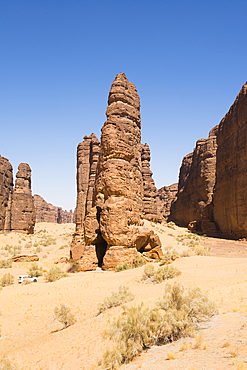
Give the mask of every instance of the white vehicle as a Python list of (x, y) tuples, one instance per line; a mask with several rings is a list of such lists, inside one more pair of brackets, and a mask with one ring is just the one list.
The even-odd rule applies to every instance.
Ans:
[(18, 283), (29, 282), (37, 282), (37, 277), (32, 277), (29, 275), (21, 275), (20, 277), (19, 275), (18, 282)]

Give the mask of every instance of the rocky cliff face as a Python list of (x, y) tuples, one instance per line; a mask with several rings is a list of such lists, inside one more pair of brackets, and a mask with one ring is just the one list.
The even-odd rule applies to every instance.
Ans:
[(51, 203), (47, 203), (40, 195), (35, 194), (33, 197), (36, 216), (36, 223), (41, 222), (62, 223), (73, 223), (74, 221), (74, 214), (72, 210), (68, 211), (65, 211), (60, 207), (53, 206)]
[(5, 231), (11, 230), (10, 229), (10, 208), (12, 199), (13, 185), (13, 171), (12, 166), (7, 159), (1, 156), (0, 157), (0, 231), (6, 230)]
[(213, 215), (217, 228), (220, 229), (224, 237), (234, 238), (235, 239), (247, 237), (247, 153), (246, 149), (247, 137), (247, 83), (245, 83), (235, 101), (226, 115), (219, 124), (219, 128), (217, 138), (218, 147), (217, 152), (216, 175), (216, 186), (215, 186)]
[(157, 199), (157, 189), (154, 182), (152, 178), (153, 173), (150, 169), (150, 149), (147, 143), (144, 144), (146, 145), (142, 145), (141, 161), (142, 165), (143, 190), (144, 191), (143, 198), (143, 204), (144, 218), (150, 221), (155, 221), (153, 222), (161, 221), (161, 219), (158, 215), (156, 197)]
[(17, 171), (16, 178), (15, 187), (13, 192), (11, 210), (11, 230), (14, 230), (18, 232), (34, 233), (35, 219), (35, 213), (34, 204), (31, 192), (31, 170), (28, 164), (24, 163), (21, 163), (18, 168), (18, 173)]
[(161, 218), (162, 221), (167, 222), (168, 218), (170, 215), (170, 210), (172, 202), (176, 200), (176, 198), (178, 190), (178, 184), (176, 183), (169, 186), (165, 186), (161, 188), (157, 191), (157, 195), (156, 200), (159, 218)]
[[(160, 241), (153, 236), (148, 235), (148, 231), (141, 228), (143, 215), (143, 192), (141, 132), (140, 105), (139, 98), (135, 86), (127, 80), (126, 75), (122, 73), (117, 76), (112, 85), (108, 98), (107, 119), (102, 129), (101, 142), (99, 146), (95, 139), (95, 151), (90, 137), (85, 137), (83, 142), (78, 147), (78, 167), (77, 179), (78, 192), (76, 217), (77, 229), (71, 248), (71, 256), (76, 259), (80, 259), (81, 269), (93, 269), (97, 264), (105, 269), (114, 268), (117, 263), (124, 261), (131, 262), (136, 254), (137, 250), (149, 252), (151, 249), (156, 256), (161, 254)], [(90, 160), (92, 151), (92, 156), (95, 160)], [(91, 181), (90, 186), (90, 173), (92, 174)]]
[(209, 206), (212, 202), (213, 192), (215, 183), (216, 163), (216, 155), (217, 145), (216, 138), (217, 128), (214, 128), (210, 133), (208, 139), (202, 139), (197, 141), (193, 154), (187, 155), (183, 160), (180, 172), (177, 199), (171, 206), (171, 214), (168, 219), (171, 220), (182, 226), (187, 226), (191, 223), (193, 223), (193, 229), (207, 233), (208, 229), (212, 220), (209, 216), (208, 210)]
[(93, 198), (93, 192), (95, 183), (96, 173), (99, 155), (100, 145), (98, 140), (93, 132), (89, 137), (85, 136), (83, 142), (80, 143), (77, 148), (77, 196), (76, 229), (77, 231), (82, 229), (86, 213), (92, 208)]

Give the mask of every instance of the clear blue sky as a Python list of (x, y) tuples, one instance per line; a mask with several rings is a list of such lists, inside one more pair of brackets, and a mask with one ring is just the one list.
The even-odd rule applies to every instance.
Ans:
[(211, 128), (218, 124), (228, 110), (242, 86), (247, 81), (247, 1), (231, 0), (166, 0), (111, 0), (0, 0), (0, 154), (10, 160), (16, 173), (19, 162), (28, 162), (32, 169), (32, 191), (42, 196), (49, 202), (67, 209), (74, 208), (76, 203), (76, 147), (83, 137), (94, 132), (98, 138), (105, 119), (109, 89), (117, 73), (124, 72), (129, 80), (136, 85), (141, 101), (142, 129), (142, 142), (150, 145), (152, 158), (151, 167), (157, 188), (177, 182), (182, 157), (192, 151), (198, 139), (207, 137)]

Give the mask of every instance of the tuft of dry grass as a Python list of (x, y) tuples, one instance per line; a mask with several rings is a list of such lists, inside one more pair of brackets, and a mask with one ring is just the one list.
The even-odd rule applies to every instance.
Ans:
[(128, 287), (123, 286), (119, 286), (118, 292), (112, 292), (112, 294), (110, 297), (106, 297), (103, 302), (98, 304), (98, 314), (99, 314), (106, 311), (108, 309), (119, 306), (124, 303), (126, 303), (131, 301), (134, 299), (134, 295), (130, 292)]
[(175, 353), (171, 352), (168, 352), (167, 355), (167, 360), (174, 360), (175, 358)]

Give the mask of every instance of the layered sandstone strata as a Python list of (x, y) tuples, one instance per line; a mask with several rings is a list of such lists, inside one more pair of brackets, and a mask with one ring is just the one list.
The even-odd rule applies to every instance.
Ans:
[(13, 171), (12, 166), (9, 162), (8, 159), (5, 158), (0, 155), (0, 231), (6, 230), (5, 231), (11, 230), (10, 229), (10, 211), (12, 198), (13, 186)]
[(34, 233), (35, 219), (35, 212), (33, 198), (31, 192), (31, 170), (28, 164), (24, 163), (21, 163), (18, 168), (18, 173), (17, 171), (16, 178), (15, 187), (13, 192), (11, 208), (11, 230), (18, 231), (16, 232)]
[(144, 144), (146, 145), (142, 145), (142, 151), (141, 155), (142, 167), (143, 189), (144, 192), (143, 197), (143, 204), (144, 218), (150, 221), (158, 221), (161, 219), (158, 215), (156, 198), (157, 196), (157, 189), (155, 185), (154, 181), (152, 178), (153, 173), (150, 169), (150, 149), (147, 143)]
[(157, 205), (158, 214), (162, 221), (167, 222), (168, 218), (170, 215), (170, 211), (171, 205), (176, 199), (177, 194), (178, 190), (178, 184), (176, 183), (169, 186), (165, 186), (159, 189), (158, 188), (156, 201)]
[(61, 207), (57, 207), (51, 204), (52, 203), (48, 203), (39, 195), (35, 194), (33, 197), (36, 216), (36, 223), (42, 222), (55, 223), (73, 223), (74, 221), (74, 214), (72, 210), (68, 211), (64, 211)]
[(217, 228), (221, 230), (223, 236), (235, 239), (247, 237), (247, 153), (246, 149), (247, 137), (247, 83), (245, 83), (229, 111), (219, 124), (219, 128), (217, 136), (218, 149), (217, 150), (216, 177), (217, 181), (215, 186), (213, 215)]
[[(78, 146), (77, 163), (77, 187), (78, 193), (76, 215), (76, 230), (71, 247), (71, 256), (75, 259), (80, 259), (80, 265), (82, 270), (92, 269), (96, 267), (95, 261), (105, 269), (112, 269), (120, 262), (126, 261), (130, 263), (137, 254), (137, 250), (148, 252), (152, 249), (156, 257), (161, 255), (161, 244), (158, 238), (152, 238), (152, 244), (148, 241), (150, 237), (148, 230), (142, 229), (143, 207), (143, 192), (141, 132), (140, 105), (139, 97), (134, 85), (128, 81), (125, 75), (122, 73), (117, 75), (112, 85), (108, 98), (107, 119), (102, 129), (101, 141), (100, 145), (96, 140), (95, 136), (85, 137), (83, 142)], [(142, 237), (137, 248), (137, 240), (141, 232)]]
[(210, 229), (215, 229), (212, 214), (212, 200), (215, 182), (216, 166), (217, 137), (216, 137), (218, 126), (211, 130), (208, 139), (202, 139), (197, 141), (196, 146), (193, 153), (188, 154), (183, 160), (180, 172), (177, 199), (173, 203), (171, 207), (171, 212), (169, 219), (182, 226), (187, 226), (191, 223), (193, 230), (202, 231), (207, 234)]

